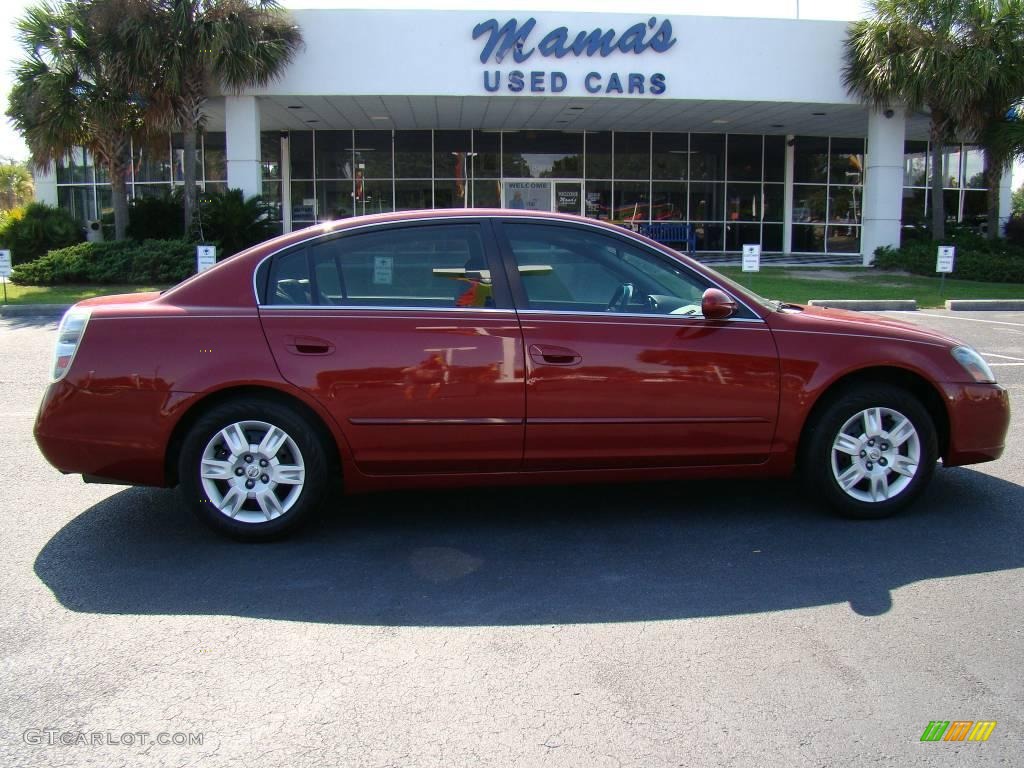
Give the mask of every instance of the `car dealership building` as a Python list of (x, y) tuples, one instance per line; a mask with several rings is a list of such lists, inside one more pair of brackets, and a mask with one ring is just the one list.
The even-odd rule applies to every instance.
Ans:
[[(744, 244), (759, 242), (766, 253), (809, 254), (839, 263), (868, 263), (877, 246), (898, 244), (902, 227), (914, 227), (929, 218), (928, 117), (891, 109), (873, 112), (850, 97), (840, 81), (847, 22), (677, 15), (324, 9), (293, 11), (306, 45), (280, 79), (268, 87), (210, 100), (198, 176), (207, 189), (235, 187), (271, 200), (283, 232), (321, 221), (378, 211), (476, 206), (554, 210), (616, 221), (703, 255), (739, 251)], [(83, 154), (36, 179), (38, 199), (70, 208), (85, 221), (110, 208), (109, 184)], [(968, 145), (946, 146), (941, 171), (948, 217), (979, 224), (987, 211), (981, 153)], [(162, 195), (182, 179), (181, 137), (170, 137), (166, 152), (136, 148), (130, 188), (134, 196)], [(1002, 218), (1010, 215), (1009, 173), (1000, 192)]]

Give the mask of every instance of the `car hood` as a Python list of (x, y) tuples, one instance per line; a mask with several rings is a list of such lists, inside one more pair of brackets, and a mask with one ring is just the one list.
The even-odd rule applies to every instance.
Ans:
[(966, 344), (955, 337), (912, 323), (898, 319), (860, 312), (809, 306), (802, 306), (797, 310), (784, 310), (771, 314), (768, 320), (771, 326), (813, 332), (881, 337), (933, 343), (952, 347)]

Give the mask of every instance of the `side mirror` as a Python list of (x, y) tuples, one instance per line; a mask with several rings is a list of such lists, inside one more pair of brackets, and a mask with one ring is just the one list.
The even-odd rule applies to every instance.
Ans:
[(701, 307), (702, 313), (705, 319), (714, 320), (723, 320), (729, 318), (736, 312), (737, 306), (736, 302), (727, 294), (721, 290), (716, 288), (709, 288), (703, 293)]

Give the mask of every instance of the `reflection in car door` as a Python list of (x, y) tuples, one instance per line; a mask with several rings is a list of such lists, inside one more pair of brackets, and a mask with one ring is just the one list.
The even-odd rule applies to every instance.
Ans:
[(360, 470), (372, 474), (515, 471), (521, 467), (525, 408), (524, 359), (521, 331), (499, 266), (486, 220), (463, 220), (372, 227), (320, 238), (274, 257), (259, 315), (283, 377), (317, 397), (343, 428)]
[[(707, 321), (699, 315), (699, 296), (708, 281), (637, 242), (584, 225), (571, 226), (506, 219), (496, 225), (520, 318), (527, 352), (527, 413), (524, 467), (530, 469), (614, 468), (761, 463), (768, 457), (778, 410), (779, 368), (775, 342), (766, 324), (747, 308), (737, 320)], [(667, 269), (658, 283), (650, 276)]]

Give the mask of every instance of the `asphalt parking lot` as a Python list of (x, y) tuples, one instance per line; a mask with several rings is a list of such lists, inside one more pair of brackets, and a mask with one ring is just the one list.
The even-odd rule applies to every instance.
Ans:
[[(191, 518), (172, 491), (88, 485), (50, 469), (35, 447), (30, 430), (47, 375), (56, 324), (31, 318), (0, 319), (0, 766), (277, 766), (705, 766), (1024, 765), (1024, 407), (1024, 313), (947, 313), (929, 310), (899, 316), (962, 337), (986, 355), (1017, 408), (1004, 459), (982, 466), (940, 470), (922, 502), (898, 518), (872, 523), (842, 521), (819, 511), (796, 484), (740, 482), (387, 495), (354, 499), (289, 541), (244, 546), (219, 538)], [(921, 733), (932, 720), (994, 720), (999, 724), (985, 743), (921, 743)]]

